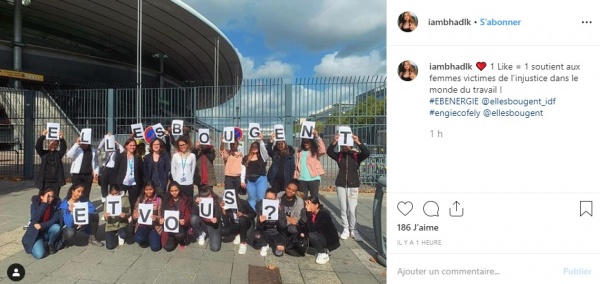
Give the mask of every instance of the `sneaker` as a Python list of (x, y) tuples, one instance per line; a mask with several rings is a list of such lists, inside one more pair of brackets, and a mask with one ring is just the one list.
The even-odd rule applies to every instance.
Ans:
[(237, 235), (236, 236), (233, 241), (233, 244), (238, 245), (236, 244), (240, 244), (240, 236), (239, 234)]
[(353, 230), (351, 234), (351, 237), (355, 239), (355, 241), (360, 242), (364, 241), (363, 240), (363, 239), (357, 230)]
[(92, 236), (89, 237), (88, 245), (91, 244), (96, 246), (100, 246), (100, 247), (104, 246), (104, 243), (100, 241), (99, 241), (95, 238), (96, 237), (92, 235)]
[(125, 241), (125, 239), (124, 239), (119, 236), (118, 239), (119, 246), (120, 246), (124, 245)]
[(269, 247), (268, 245), (264, 246), (260, 249), (260, 255), (264, 257), (267, 256), (268, 251)]
[(340, 235), (340, 238), (344, 240), (348, 239), (348, 238), (350, 235), (350, 233), (348, 229), (346, 227)]
[(27, 224), (23, 226), (23, 230), (26, 230), (29, 226), (31, 222), (32, 221), (28, 221), (28, 223)]
[(198, 243), (200, 246), (204, 246), (205, 244), (206, 233), (202, 232), (202, 233), (198, 238)]
[(182, 251), (186, 249), (186, 246), (181, 244), (178, 246), (180, 248), (178, 249)]
[(105, 198), (107, 197), (103, 197), (101, 198), (103, 205), (105, 203), (107, 199)]
[(329, 262), (329, 255), (326, 253), (318, 253), (315, 262), (318, 264), (325, 264)]
[(247, 248), (247, 244), (245, 243), (241, 243), (238, 250), (238, 254), (242, 255), (245, 254), (246, 254)]

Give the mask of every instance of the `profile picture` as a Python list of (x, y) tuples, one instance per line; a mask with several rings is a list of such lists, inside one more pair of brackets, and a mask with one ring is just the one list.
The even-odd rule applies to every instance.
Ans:
[(398, 25), (401, 30), (405, 32), (411, 32), (415, 30), (418, 25), (418, 20), (415, 14), (411, 13), (413, 12), (406, 11), (401, 14), (400, 15), (398, 19)]
[(411, 81), (416, 78), (416, 77), (418, 73), (418, 69), (416, 65), (412, 61), (406, 60), (399, 65), (398, 70), (398, 74), (401, 79), (405, 81)]

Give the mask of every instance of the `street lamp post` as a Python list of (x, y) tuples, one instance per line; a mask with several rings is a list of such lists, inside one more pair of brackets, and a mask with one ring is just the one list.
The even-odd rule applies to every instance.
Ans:
[(137, 45), (136, 58), (137, 56), (136, 63), (136, 101), (137, 119), (138, 123), (143, 122), (141, 121), (142, 113), (141, 92), (142, 70), (141, 71), (142, 65), (142, 19), (143, 11), (142, 13), (143, 0), (138, 0), (137, 5), (138, 3), (137, 10)]
[[(16, 71), (22, 71), (22, 50), (25, 46), (25, 43), (22, 42), (22, 6), (29, 6), (32, 0), (17, 0), (16, 2), (13, 0), (8, 0), (7, 2), (14, 5), (14, 37), (11, 43), (13, 47), (13, 69)], [(21, 86), (21, 81), (17, 79), (14, 82), (14, 88), (18, 90)]]

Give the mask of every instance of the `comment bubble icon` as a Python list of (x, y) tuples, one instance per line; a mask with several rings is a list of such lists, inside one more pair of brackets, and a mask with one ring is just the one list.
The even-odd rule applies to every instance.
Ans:
[(434, 201), (429, 201), (424, 204), (423, 209), (424, 214), (428, 216), (429, 217), (439, 217), (439, 208), (438, 204)]

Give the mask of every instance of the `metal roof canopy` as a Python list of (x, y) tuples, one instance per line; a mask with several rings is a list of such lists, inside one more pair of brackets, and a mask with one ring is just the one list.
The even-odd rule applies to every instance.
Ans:
[[(26, 44), (51, 48), (136, 65), (137, 0), (33, 0), (31, 4), (22, 8), (23, 28), (23, 40)], [(186, 4), (179, 0), (144, 0), (143, 5), (142, 67), (159, 71), (159, 60), (151, 56), (158, 53), (167, 55), (168, 59), (164, 59), (164, 71), (166, 75), (177, 80), (195, 82), (200, 85), (214, 86), (215, 44), (219, 38), (219, 60), (218, 85), (236, 86), (241, 84), (243, 76), (239, 57), (230, 41), (210, 22)], [(0, 0), (0, 39), (10, 42), (13, 38), (13, 20), (14, 6), (9, 4), (4, 0)]]

